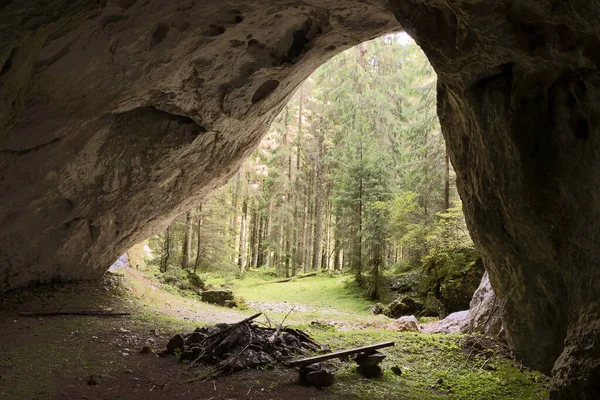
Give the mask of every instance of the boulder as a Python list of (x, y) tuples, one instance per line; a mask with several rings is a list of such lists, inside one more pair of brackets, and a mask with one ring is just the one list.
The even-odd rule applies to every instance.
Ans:
[(421, 328), (423, 333), (460, 333), (462, 329), (465, 325), (469, 311), (465, 310), (456, 312), (449, 315), (445, 318), (441, 320), (434, 322), (422, 325)]
[(232, 291), (223, 289), (218, 290), (208, 290), (201, 293), (201, 297), (202, 301), (212, 304), (223, 306), (227, 306), (234, 302), (234, 295)]
[(467, 316), (465, 318), (460, 329), (461, 333), (471, 333), (475, 332), (491, 336), (500, 337), (504, 335), (503, 325), (501, 317), (504, 309), (502, 301), (496, 295), (490, 283), (487, 271), (484, 275), (478, 288), (475, 292), (471, 301)]
[(395, 300), (390, 303), (387, 310), (386, 315), (391, 318), (398, 318), (405, 315), (413, 315), (418, 313), (422, 311), (423, 307), (422, 303), (419, 302), (407, 296), (400, 298)]
[(415, 316), (411, 315), (412, 316), (404, 316), (397, 319), (391, 323), (387, 326), (387, 330), (400, 331), (421, 332), (421, 330), (418, 321)]

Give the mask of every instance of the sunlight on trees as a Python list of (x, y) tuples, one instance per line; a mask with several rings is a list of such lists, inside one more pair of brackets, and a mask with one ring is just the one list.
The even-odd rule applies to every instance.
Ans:
[(462, 284), (462, 277), (472, 275), (475, 282), (483, 269), (466, 228), (436, 112), (436, 75), (418, 46), (403, 33), (379, 38), (343, 52), (321, 67), (304, 82), (276, 119), (259, 147), (227, 185), (213, 193), (194, 209), (176, 219), (167, 230), (151, 240), (152, 251), (163, 256), (158, 260), (162, 272), (179, 268), (202, 272), (219, 272), (242, 276), (247, 269), (265, 268), (287, 277), (313, 270), (326, 270), (332, 273), (351, 272), (370, 298), (378, 299), (384, 275), (419, 271), (424, 277), (424, 291), (439, 298), (449, 297), (448, 290)]

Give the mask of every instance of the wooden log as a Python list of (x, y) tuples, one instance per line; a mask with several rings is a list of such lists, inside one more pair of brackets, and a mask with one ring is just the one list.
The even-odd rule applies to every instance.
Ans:
[(68, 310), (62, 311), (62, 310), (51, 312), (19, 312), (19, 315), (26, 317), (41, 317), (64, 316), (68, 316), (66, 315), (75, 316), (126, 316), (131, 314), (127, 312), (113, 312), (112, 309), (90, 309), (88, 310)]
[(317, 356), (296, 360), (291, 361), (287, 364), (290, 366), (301, 366), (319, 362), (342, 357), (354, 354), (365, 353), (379, 349), (396, 345), (394, 342), (383, 342), (383, 343), (345, 350), (327, 354), (323, 355)]
[(282, 283), (290, 281), (296, 279), (300, 279), (317, 275), (317, 271), (306, 274), (294, 276), (287, 278), (271, 281), (258, 284), (261, 285), (277, 283)]

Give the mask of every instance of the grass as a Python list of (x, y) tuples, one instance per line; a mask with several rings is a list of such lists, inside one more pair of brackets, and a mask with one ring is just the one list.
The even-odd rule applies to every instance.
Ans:
[[(415, 333), (400, 333), (363, 327), (359, 329), (341, 331), (337, 329), (338, 325), (313, 325), (310, 321), (326, 316), (325, 312), (295, 312), (288, 318), (289, 323), (308, 332), (319, 342), (329, 344), (333, 351), (388, 341), (397, 342), (395, 347), (382, 350), (387, 356), (382, 365), (385, 374), (379, 379), (366, 379), (357, 373), (354, 363), (338, 363), (339, 370), (336, 374), (336, 384), (329, 389), (337, 398), (352, 399), (437, 399), (441, 397), (452, 399), (476, 399), (481, 400), (512, 399), (523, 400), (548, 398), (548, 378), (540, 373), (521, 368), (516, 361), (503, 358), (496, 354), (474, 355), (463, 350), (462, 343), (466, 335), (434, 335)], [(348, 282), (352, 278), (348, 276), (331, 277), (322, 275), (280, 283), (263, 284), (273, 278), (250, 272), (244, 279), (236, 279), (228, 282), (235, 292), (249, 301), (303, 304), (313, 305), (323, 309), (330, 307), (347, 314), (327, 315), (329, 319), (358, 322), (365, 322), (384, 317), (372, 315), (367, 309), (373, 303), (362, 297)], [(401, 377), (396, 375), (390, 369), (397, 365), (402, 371)], [(424, 319), (421, 323), (431, 322), (436, 318)]]
[(367, 307), (375, 303), (361, 297), (357, 291), (347, 287), (350, 276), (333, 276), (321, 275), (279, 283), (273, 283), (265, 285), (267, 281), (256, 275), (249, 275), (242, 279), (233, 281), (233, 288), (236, 293), (247, 300), (255, 301), (284, 302), (314, 305), (322, 307), (330, 307), (341, 311), (368, 315)]
[[(377, 330), (367, 330), (351, 332), (339, 332), (315, 329), (308, 326), (304, 328), (320, 342), (329, 344), (333, 350), (355, 347), (386, 341), (393, 341), (397, 344), (393, 347), (381, 350), (388, 357), (382, 362), (383, 376), (377, 379), (367, 379), (360, 376), (352, 363), (341, 363), (336, 374), (336, 384), (329, 389), (342, 399), (437, 399), (441, 397), (452, 399), (465, 399), (491, 400), (508, 399), (523, 400), (548, 398), (547, 386), (548, 378), (537, 372), (519, 368), (515, 361), (502, 358), (496, 355), (475, 355), (465, 352), (462, 348), (463, 335), (433, 335), (414, 333), (401, 333)], [(390, 370), (395, 365), (403, 371), (400, 377), (396, 375)]]
[[(323, 275), (281, 283), (261, 284), (273, 279), (251, 271), (244, 279), (209, 278), (208, 282), (216, 286), (225, 283), (237, 294), (252, 302), (285, 303), (311, 306), (310, 311), (293, 312), (285, 323), (306, 331), (319, 342), (328, 344), (333, 351), (393, 340), (397, 345), (381, 350), (387, 357), (382, 364), (384, 373), (380, 378), (368, 379), (360, 376), (353, 362), (336, 362), (335, 384), (327, 389), (335, 399), (386, 399), (407, 400), (447, 398), (451, 399), (504, 400), (548, 399), (548, 378), (540, 373), (521, 368), (516, 361), (503, 358), (491, 352), (479, 355), (463, 350), (464, 335), (437, 335), (392, 332), (370, 327), (369, 322), (377, 321), (386, 324), (390, 321), (383, 316), (373, 316), (366, 308), (373, 303), (365, 299), (348, 282), (349, 276), (330, 277)], [(157, 329), (164, 333), (189, 332), (196, 326), (207, 324), (209, 320), (183, 320), (163, 305), (170, 302), (175, 306), (188, 308), (208, 319), (208, 313), (216, 313), (229, 322), (235, 322), (253, 310), (243, 312), (212, 306), (190, 298), (179, 298), (158, 288), (149, 288), (149, 281), (135, 271), (124, 276), (129, 291), (122, 298), (134, 304), (136, 311), (128, 321), (128, 328), (140, 332)], [(58, 337), (67, 339), (47, 347), (26, 345), (12, 350), (22, 372), (30, 371), (34, 366), (29, 364), (29, 355), (42, 353), (49, 358), (47, 362), (56, 370), (68, 369), (73, 376), (86, 376), (90, 374), (109, 374), (116, 365), (103, 362), (88, 363), (84, 352), (93, 352), (93, 347), (82, 349), (69, 346), (70, 333), (65, 330)], [(68, 330), (78, 330), (76, 337), (86, 337), (123, 325), (119, 320), (101, 321), (97, 319), (83, 318), (71, 321)], [(279, 322), (286, 313), (267, 313), (272, 320)], [(315, 319), (336, 321), (336, 324), (311, 324)], [(403, 373), (399, 376), (393, 373), (391, 367), (399, 367)], [(327, 310), (337, 310), (341, 313), (332, 313)], [(46, 358), (37, 356), (37, 362)], [(107, 323), (112, 326), (98, 326)]]

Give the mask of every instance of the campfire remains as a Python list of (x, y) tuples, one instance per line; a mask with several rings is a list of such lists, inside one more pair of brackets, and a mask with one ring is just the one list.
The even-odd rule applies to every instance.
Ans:
[[(388, 342), (331, 353), (327, 345), (321, 345), (300, 330), (283, 326), (285, 319), (274, 327), (270, 326), (259, 326), (253, 321), (263, 313), (259, 313), (233, 324), (220, 324), (195, 329), (194, 332), (184, 335), (175, 335), (168, 343), (163, 355), (173, 354), (179, 356), (180, 361), (190, 361), (190, 367), (197, 365), (211, 366), (210, 373), (203, 378), (212, 378), (224, 373), (230, 373), (249, 368), (255, 368), (282, 363), (292, 367), (299, 366), (300, 384), (322, 387), (333, 385), (335, 368), (325, 362), (334, 358), (345, 359), (351, 356), (358, 365), (358, 371), (365, 377), (377, 377), (383, 375), (379, 365), (385, 356), (376, 350), (383, 348), (393, 346), (395, 342)], [(328, 354), (293, 360), (290, 359), (299, 356), (308, 356), (315, 351)]]
[(278, 363), (283, 363), (297, 356), (307, 356), (314, 352), (329, 352), (327, 346), (322, 346), (300, 330), (284, 327), (283, 322), (273, 327), (258, 325), (253, 321), (263, 313), (259, 313), (233, 324), (220, 324), (195, 329), (194, 332), (184, 335), (176, 335), (168, 342), (165, 354), (174, 354), (179, 356), (181, 361), (190, 361), (190, 367), (197, 365), (214, 366), (212, 376), (224, 373), (230, 373), (248, 368), (255, 368), (265, 366), (272, 366)]

